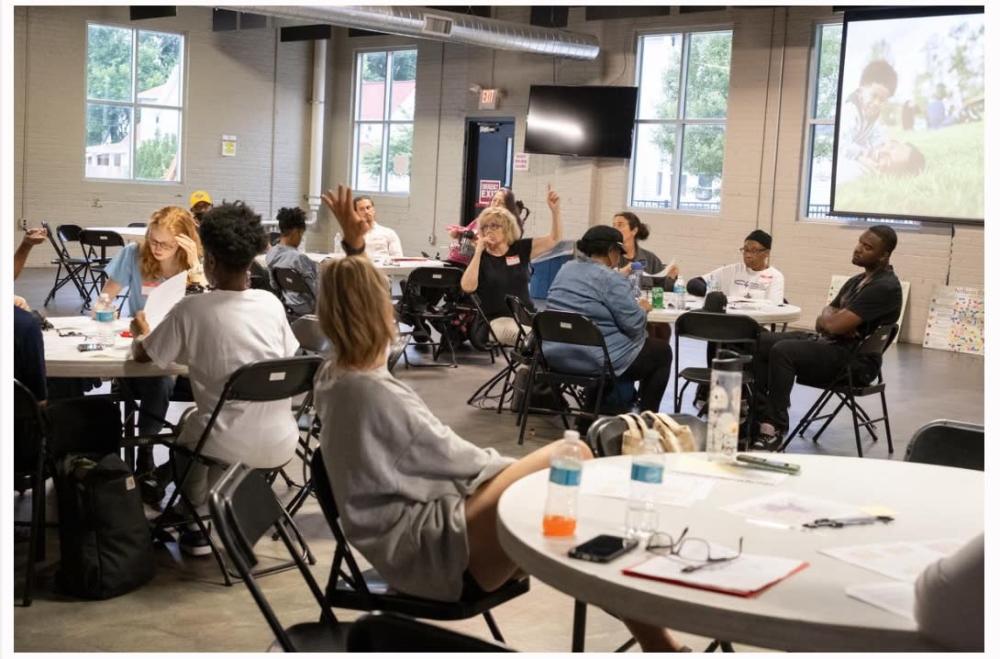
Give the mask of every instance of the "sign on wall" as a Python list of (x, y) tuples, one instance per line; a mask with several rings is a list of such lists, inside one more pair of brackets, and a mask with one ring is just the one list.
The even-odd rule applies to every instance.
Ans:
[(492, 180), (484, 179), (480, 181), (478, 207), (484, 207), (489, 205), (495, 195), (499, 190), (501, 186), (501, 180)]
[(237, 145), (237, 136), (233, 135), (222, 135), (221, 148), (221, 155), (225, 157), (235, 157)]
[(984, 355), (984, 290), (975, 288), (935, 285), (929, 309), (923, 344), (928, 348), (980, 355)]
[(513, 168), (516, 171), (528, 171), (530, 162), (528, 153), (516, 153), (514, 157)]

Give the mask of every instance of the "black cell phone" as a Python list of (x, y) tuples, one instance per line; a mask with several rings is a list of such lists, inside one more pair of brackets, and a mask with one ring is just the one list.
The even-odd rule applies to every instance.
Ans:
[(575, 547), (568, 552), (569, 557), (600, 563), (607, 563), (635, 548), (638, 543), (638, 539), (627, 539), (622, 537), (610, 535), (599, 535)]
[(78, 330), (63, 328), (57, 328), (57, 333), (59, 337), (77, 337), (84, 336), (84, 334)]
[(82, 343), (77, 346), (78, 351), (83, 352), (104, 350), (104, 346), (99, 343)]

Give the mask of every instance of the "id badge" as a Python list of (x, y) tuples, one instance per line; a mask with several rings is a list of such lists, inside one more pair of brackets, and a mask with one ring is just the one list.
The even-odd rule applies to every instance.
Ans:
[(521, 261), (519, 254), (512, 256), (506, 256), (506, 263), (508, 267), (520, 265)]

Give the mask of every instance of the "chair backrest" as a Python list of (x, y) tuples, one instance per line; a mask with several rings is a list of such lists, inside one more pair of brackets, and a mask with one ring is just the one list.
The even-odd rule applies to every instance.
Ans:
[(317, 316), (312, 314), (308, 314), (295, 319), (291, 324), (291, 328), (300, 346), (307, 351), (323, 355), (328, 354), (332, 348), (332, 344), (323, 332)]
[(79, 235), (79, 242), (86, 247), (97, 248), (124, 247), (124, 240), (120, 234), (114, 231), (106, 230), (97, 230), (83, 229)]
[(315, 300), (312, 290), (299, 271), (291, 268), (275, 267), (272, 271), (274, 279), (281, 291), (286, 292), (293, 292), (305, 296), (311, 300)]
[(978, 470), (983, 471), (985, 467), (984, 461), (985, 435), (984, 426), (958, 421), (940, 419), (931, 422), (918, 429), (908, 445), (905, 457), (905, 461)]
[(532, 325), (535, 312), (532, 312), (529, 308), (520, 298), (515, 295), (509, 294), (505, 296), (505, 302), (513, 317), (519, 325), (528, 326)]
[(614, 377), (613, 367), (603, 335), (590, 319), (580, 314), (568, 312), (546, 310), (538, 313), (534, 316), (532, 327), (537, 353), (545, 367), (552, 371), (551, 364), (545, 359), (544, 346), (546, 342), (566, 344), (589, 348), (600, 348), (603, 355), (604, 367), (608, 374)]
[(761, 330), (760, 325), (751, 317), (741, 314), (724, 314), (702, 311), (690, 311), (680, 315), (676, 320), (674, 332), (678, 338), (684, 337), (717, 343), (754, 343), (758, 340)]
[(57, 235), (62, 242), (79, 242), (81, 233), (83, 232), (83, 228), (78, 225), (72, 224), (62, 224), (57, 227)]
[(884, 353), (892, 343), (898, 331), (898, 324), (886, 324), (875, 328), (856, 348), (856, 354), (863, 355), (880, 355)]
[(57, 238), (47, 221), (43, 221), (39, 224), (47, 231), (47, 238), (50, 244), (56, 253), (58, 258), (63, 259), (69, 258), (69, 255), (65, 247), (61, 242), (57, 242)]
[(420, 267), (413, 270), (407, 279), (407, 288), (415, 287), (445, 289), (459, 288), (463, 273), (461, 269), (450, 267)]
[(253, 401), (274, 401), (293, 397), (311, 390), (315, 374), (323, 360), (316, 356), (309, 355), (258, 361), (241, 367), (231, 375), (226, 384), (219, 403), (228, 400)]
[(468, 652), (472, 653), (487, 652), (513, 652), (514, 650), (504, 645), (470, 636), (420, 621), (398, 613), (377, 611), (363, 616), (353, 623), (348, 633), (346, 651), (351, 652), (374, 652), (387, 653), (410, 652)]
[(320, 607), (322, 620), (332, 627), (337, 622), (325, 604), (321, 589), (294, 545), (285, 527), (286, 514), (261, 472), (238, 463), (229, 467), (209, 493), (209, 509), (217, 532), (231, 560), (285, 652), (290, 652), (296, 649), (255, 580), (251, 569), (258, 563), (253, 547), (267, 531), (273, 528), (282, 540)]

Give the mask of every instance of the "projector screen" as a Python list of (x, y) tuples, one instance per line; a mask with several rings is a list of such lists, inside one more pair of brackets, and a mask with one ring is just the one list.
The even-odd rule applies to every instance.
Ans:
[(845, 12), (832, 176), (831, 215), (900, 218), (952, 222), (982, 223), (984, 214), (984, 18), (981, 8), (948, 7), (919, 9), (849, 10)]

